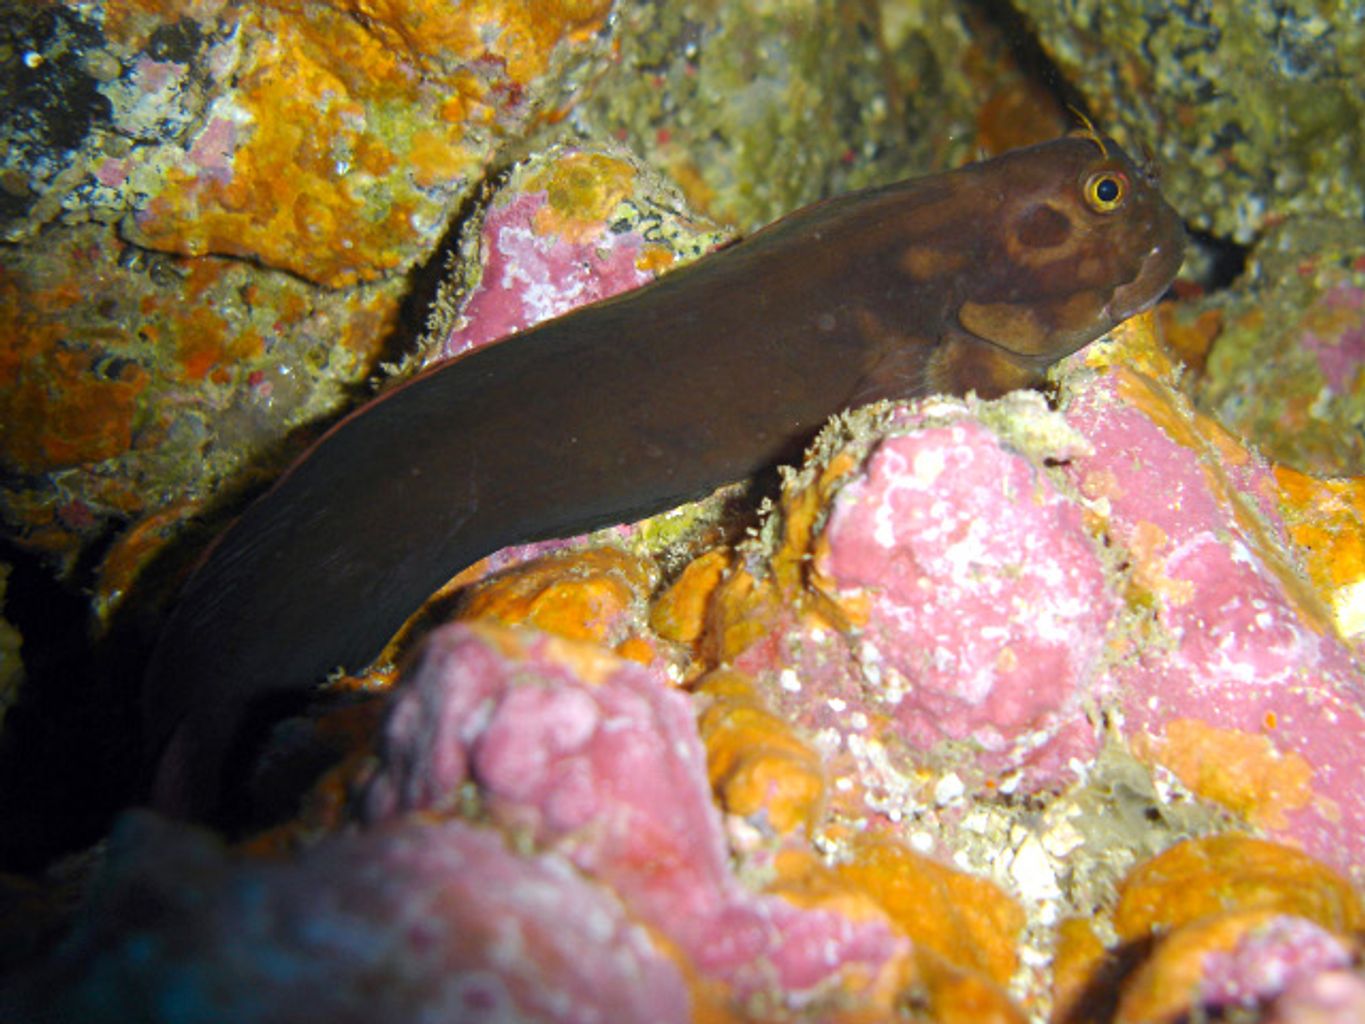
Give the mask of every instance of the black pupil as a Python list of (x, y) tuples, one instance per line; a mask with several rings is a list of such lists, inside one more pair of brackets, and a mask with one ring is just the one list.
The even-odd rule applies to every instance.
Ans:
[(1100, 201), (1106, 203), (1114, 202), (1118, 198), (1120, 190), (1117, 182), (1112, 178), (1105, 177), (1096, 183), (1095, 190), (1095, 194)]

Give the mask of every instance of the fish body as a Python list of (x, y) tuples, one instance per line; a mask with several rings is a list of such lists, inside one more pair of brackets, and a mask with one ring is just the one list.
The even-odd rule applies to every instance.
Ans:
[(220, 795), (222, 763), (251, 707), (278, 695), (305, 693), (337, 668), (362, 669), (429, 595), (465, 566), (508, 544), (569, 535), (655, 513), (798, 455), (830, 415), (869, 401), (973, 390), (986, 398), (1039, 382), (1048, 366), (1159, 299), (1181, 265), (1181, 221), (1143, 174), (1110, 139), (1076, 134), (953, 171), (826, 200), (635, 291), (588, 306), (428, 370), (363, 406), (333, 427), (215, 541), (185, 585), (154, 650), (144, 686), (144, 737), (160, 759), (153, 799), (164, 811), (212, 818)]

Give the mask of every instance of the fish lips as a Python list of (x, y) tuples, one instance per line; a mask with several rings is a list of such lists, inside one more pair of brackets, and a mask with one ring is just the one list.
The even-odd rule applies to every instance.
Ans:
[(1178, 273), (1184, 261), (1186, 233), (1175, 212), (1167, 207), (1165, 221), (1153, 234), (1156, 239), (1141, 264), (1138, 274), (1130, 281), (1116, 287), (1106, 308), (1111, 321), (1116, 324), (1152, 307), (1163, 297)]

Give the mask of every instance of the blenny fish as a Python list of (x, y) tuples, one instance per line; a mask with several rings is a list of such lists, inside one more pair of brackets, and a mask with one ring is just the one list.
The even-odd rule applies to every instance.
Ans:
[(796, 211), (753, 235), (641, 288), (583, 308), (428, 370), (365, 405), (336, 424), (216, 539), (186, 583), (154, 649), (144, 688), (144, 738), (159, 762), (152, 801), (168, 813), (212, 819), (222, 796), (224, 762), (252, 709), (283, 694), (305, 694), (338, 668), (363, 669), (427, 597), (467, 565), (508, 544), (570, 535), (656, 513), (785, 460), (795, 460), (828, 417), (862, 403), (940, 393), (992, 396), (1040, 383), (1048, 366), (1158, 301), (1182, 263), (1182, 223), (1148, 176), (1110, 138), (1086, 130), (941, 174), (844, 195)]

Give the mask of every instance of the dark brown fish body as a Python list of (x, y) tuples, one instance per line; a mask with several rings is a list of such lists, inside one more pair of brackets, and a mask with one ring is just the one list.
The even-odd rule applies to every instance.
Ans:
[(1111, 141), (1072, 136), (948, 173), (835, 199), (797, 212), (752, 237), (632, 293), (600, 302), (433, 369), (378, 398), (338, 424), (222, 535), (187, 583), (155, 650), (145, 689), (146, 738), (162, 756), (155, 800), (171, 812), (210, 815), (218, 795), (220, 762), (245, 709), (279, 691), (307, 691), (338, 666), (361, 669), (426, 598), (464, 566), (507, 544), (570, 534), (651, 514), (798, 454), (828, 417), (857, 403), (937, 392), (994, 394), (1039, 382), (1047, 366), (1158, 299), (1179, 267), (1183, 237), (1177, 216)]

